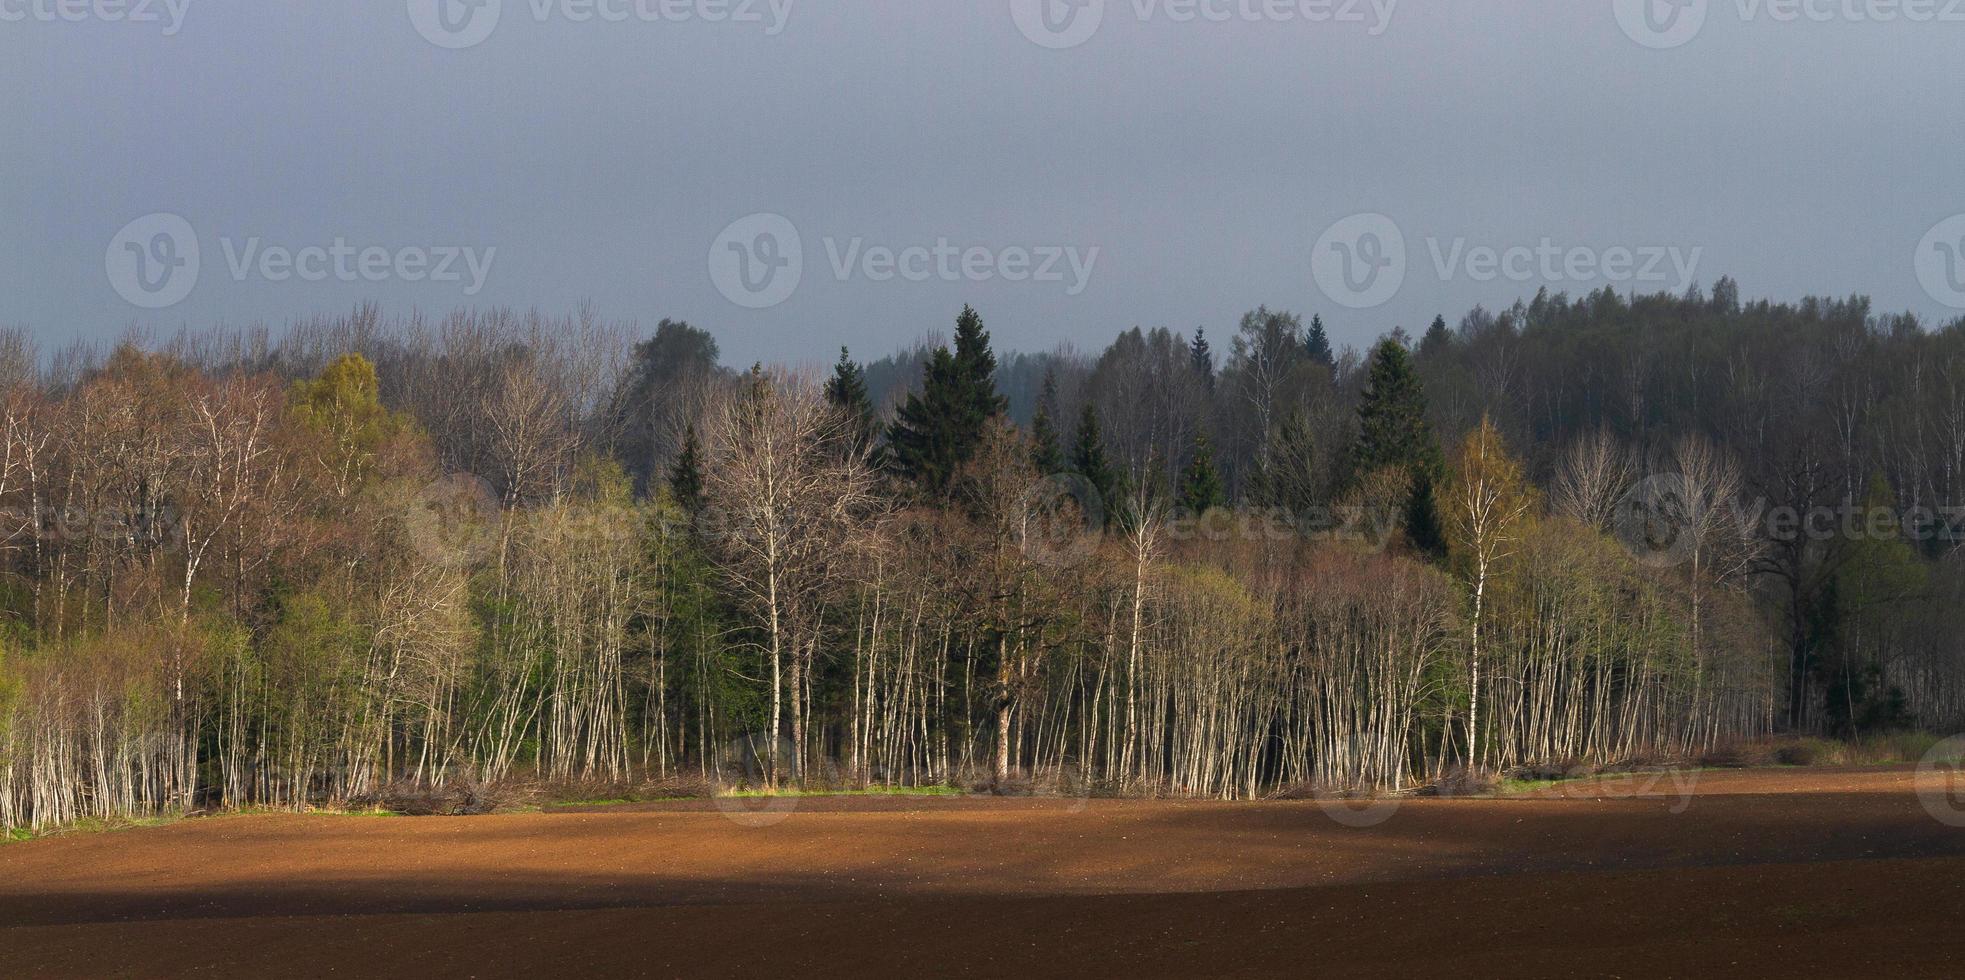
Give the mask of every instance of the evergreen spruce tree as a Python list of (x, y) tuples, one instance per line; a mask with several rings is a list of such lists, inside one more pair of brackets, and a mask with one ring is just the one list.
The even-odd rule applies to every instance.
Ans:
[(1358, 411), (1360, 434), (1353, 451), (1353, 467), (1358, 476), (1386, 467), (1419, 467), (1436, 476), (1443, 469), (1442, 455), (1427, 422), (1424, 392), (1405, 346), (1393, 340), (1385, 340), (1374, 348), (1367, 384)]
[(1054, 419), (1057, 413), (1057, 388), (1054, 370), (1047, 368), (1032, 424), (1032, 463), (1040, 474), (1049, 475), (1060, 473), (1065, 469), (1065, 461)]
[(1120, 477), (1108, 458), (1103, 442), (1102, 429), (1096, 408), (1088, 401), (1083, 410), (1074, 440), (1070, 461), (1072, 468), (1100, 498), (1099, 502), (1107, 514), (1113, 513), (1122, 505), (1124, 492)]
[(1007, 411), (1007, 399), (998, 393), (996, 383), (997, 362), (992, 350), (990, 339), (979, 313), (967, 305), (958, 317), (955, 350), (955, 362), (963, 388), (961, 401), (968, 414), (966, 421), (972, 422), (968, 445), (970, 452), (980, 443), (985, 423)]
[(1436, 477), (1427, 471), (1414, 471), (1411, 493), (1406, 504), (1405, 521), (1408, 540), (1419, 553), (1433, 560), (1440, 560), (1446, 556), (1448, 548), (1443, 520), (1439, 512), (1435, 489)]
[(687, 428), (682, 449), (671, 469), (668, 480), (671, 493), (678, 506), (691, 516), (699, 514), (704, 505), (702, 464), (700, 443), (696, 428), (693, 424)]
[(1192, 457), (1183, 474), (1178, 503), (1179, 512), (1199, 517), (1228, 503), (1224, 484), (1214, 462), (1212, 447), (1204, 433), (1196, 437)]
[(1418, 353), (1422, 357), (1431, 357), (1445, 352), (1452, 345), (1452, 337), (1443, 315), (1437, 316), (1421, 341)]
[(1210, 346), (1205, 337), (1205, 327), (1197, 327), (1194, 339), (1190, 345), (1190, 360), (1195, 371), (1210, 391), (1214, 389), (1216, 380), (1214, 360)]
[(945, 491), (958, 470), (975, 455), (989, 421), (1005, 412), (1007, 402), (995, 391), (996, 362), (979, 314), (966, 305), (958, 320), (955, 352), (943, 347), (936, 350), (925, 369), (923, 390), (908, 397), (889, 432), (891, 459), (898, 472), (922, 490), (936, 495)]
[(824, 392), (828, 401), (849, 418), (856, 451), (864, 451), (871, 448), (877, 426), (875, 412), (870, 396), (862, 367), (851, 359), (847, 348), (843, 347), (832, 378), (826, 382)]
[(1444, 534), (1433, 491), (1444, 471), (1443, 455), (1427, 421), (1424, 392), (1405, 345), (1395, 338), (1384, 340), (1374, 349), (1368, 384), (1359, 408), (1360, 433), (1352, 455), (1353, 476), (1360, 478), (1380, 469), (1399, 468), (1410, 477), (1410, 494), (1405, 509), (1408, 536), (1418, 550), (1433, 557), (1444, 553)]
[(1305, 348), (1307, 356), (1312, 360), (1327, 367), (1334, 366), (1335, 356), (1320, 316), (1313, 316), (1312, 322), (1305, 336)]

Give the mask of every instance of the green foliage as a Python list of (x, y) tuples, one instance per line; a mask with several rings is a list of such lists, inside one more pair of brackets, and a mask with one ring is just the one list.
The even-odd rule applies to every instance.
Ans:
[[(1910, 612), (1931, 593), (1931, 573), (1895, 519), (1894, 494), (1881, 473), (1871, 478), (1857, 525), (1837, 541), (1836, 568), (1814, 622), (1819, 651), (1814, 664), (1825, 694), (1825, 716), (1832, 731), (1845, 735), (1905, 729), (1914, 723), (1903, 692), (1885, 682), (1880, 653), (1910, 621)], [(1872, 523), (1866, 519), (1872, 514), (1884, 518)]]
[[(12, 728), (14, 716), (14, 707), (19, 695), (21, 684), (18, 678), (12, 672), (9, 653), (5, 646), (0, 646), (0, 746), (5, 746)], [(5, 764), (6, 760), (4, 754), (0, 754), (0, 764)]]
[(349, 618), (336, 597), (310, 590), (284, 598), (258, 651), (271, 684), (308, 704), (321, 705), (334, 700), (339, 687), (354, 680), (358, 652), (365, 647), (367, 636), (360, 625)]
[(693, 516), (701, 513), (704, 506), (704, 490), (702, 466), (702, 451), (696, 428), (692, 423), (687, 428), (682, 448), (671, 470), (667, 481), (669, 494), (675, 503), (687, 514)]
[(1384, 469), (1402, 470), (1410, 477), (1410, 491), (1404, 510), (1407, 536), (1417, 551), (1435, 558), (1445, 553), (1445, 537), (1435, 492), (1444, 470), (1443, 457), (1428, 420), (1424, 390), (1405, 346), (1394, 337), (1383, 341), (1374, 349), (1367, 385), (1358, 410), (1360, 433), (1352, 453), (1353, 473), (1360, 477)]
[[(1464, 734), (1470, 646), (1436, 568), (1299, 535), (1165, 536), (1143, 567), (1121, 562), (1123, 549), (1044, 535), (1077, 515), (1044, 513), (1023, 458), (1045, 473), (1081, 472), (1125, 526), (1127, 463), (1144, 465), (1190, 513), (1223, 505), (1226, 473), (1260, 502), (1302, 512), (1339, 491), (1376, 509), (1366, 534), (1399, 523), (1420, 553), (1437, 555), (1456, 499), (1434, 433), (1461, 435), (1488, 409), (1537, 476), (1559, 470), (1571, 437), (1600, 429), (1649, 444), (1684, 433), (1758, 433), (1730, 446), (1751, 486), (1840, 498), (1854, 467), (1885, 466), (1909, 499), (1937, 503), (1959, 492), (1940, 466), (1908, 450), (1949, 407), (1933, 379), (1965, 353), (1965, 328), (1928, 334), (1852, 299), (1742, 307), (1731, 284), (1712, 297), (1542, 296), (1498, 315), (1470, 312), (1457, 333), (1438, 317), (1415, 353), (1389, 338), (1361, 366), (1334, 358), (1322, 323), (1263, 308), (1247, 316), (1213, 395), (1208, 336), (1128, 330), (1075, 390), (1103, 409), (1060, 409), (1057, 386), (1090, 366), (1065, 354), (1006, 359), (1006, 387), (1025, 398), (1045, 371), (1029, 441), (985, 442), (1004, 410), (987, 333), (970, 309), (894, 425), (894, 462), (924, 493), (870, 502), (881, 520), (832, 535), (838, 500), (803, 505), (788, 544), (812, 570), (787, 604), (790, 675), (774, 688), (758, 613), (732, 596), (729, 546), (693, 520), (730, 470), (687, 422), (727, 381), (707, 333), (670, 321), (638, 348), (613, 390), (511, 336), (462, 353), (382, 347), (382, 367), (354, 354), (285, 389), (286, 412), (263, 412), (270, 463), (236, 500), (214, 471), (193, 407), (278, 405), (280, 390), (244, 370), (208, 373), (128, 347), (69, 387), (43, 390), (48, 455), (35, 488), (51, 506), (180, 513), (219, 530), (185, 592), (183, 546), (161, 534), (17, 540), (0, 583), (0, 755), (50, 725), (76, 748), (56, 786), (104, 786), (97, 757), (164, 772), (177, 745), (195, 743), (194, 776), (130, 805), (186, 794), (265, 792), (223, 784), (226, 765), (291, 767), (291, 800), (331, 800), (338, 767), (430, 765), (457, 779), (494, 756), (519, 780), (569, 746), (649, 771), (716, 766), (721, 746), (772, 726), (771, 696), (784, 694), (817, 762), (861, 751), (860, 779), (949, 781), (990, 751), (999, 698), (1014, 698), (1018, 764), (1095, 742), (1133, 769), (1099, 777), (1241, 795), (1274, 778), (1309, 778), (1340, 747), (1378, 739), (1387, 704), (1334, 664), (1366, 653), (1407, 659), (1413, 738), (1387, 737), (1382, 780)], [(1770, 653), (1799, 636), (1798, 727), (1872, 732), (1959, 701), (1947, 665), (1965, 573), (1896, 535), (1845, 536), (1760, 560), (1778, 569), (1711, 582), (1640, 566), (1614, 540), (1557, 518), (1533, 524), (1496, 586), (1482, 653), (1484, 743), (1503, 753), (1645, 751), (1712, 729), (1759, 724), (1789, 677), (1769, 671)], [(539, 492), (461, 512), (468, 549), (424, 548), (432, 454), (474, 486), (508, 466), (532, 466)], [(984, 456), (1007, 474), (1003, 531), (943, 493), (965, 462)], [(825, 394), (873, 441), (873, 408), (890, 384), (842, 354)], [(566, 388), (536, 402), (498, 397), (513, 380)], [(1250, 710), (1208, 731), (1192, 722), (1221, 704)], [(426, 379), (441, 371), (445, 385), (392, 384), (386, 409), (378, 379)], [(19, 799), (34, 769), (5, 758)], [(1898, 503), (1879, 479), (1868, 503)], [(1353, 396), (1360, 437), (1346, 441)]]
[(374, 452), (385, 440), (399, 431), (404, 423), (382, 404), (376, 366), (361, 354), (347, 354), (336, 359), (315, 380), (295, 382), (289, 398), (290, 409), (301, 424), (316, 431), (329, 434), (344, 445), (361, 452)]
[(975, 456), (988, 421), (1004, 413), (1007, 403), (995, 387), (996, 360), (981, 319), (973, 308), (965, 307), (957, 322), (955, 351), (938, 348), (925, 368), (923, 390), (908, 397), (890, 431), (889, 441), (892, 463), (900, 474), (925, 493), (935, 497), (945, 493), (958, 470)]
[(1320, 316), (1314, 316), (1305, 337), (1305, 349), (1308, 359), (1327, 368), (1334, 366), (1335, 360), (1333, 349)]
[(633, 487), (626, 471), (619, 461), (589, 452), (581, 456), (577, 463), (572, 483), (575, 499), (605, 516), (609, 509), (624, 511), (633, 505)]
[(1204, 434), (1197, 435), (1190, 460), (1183, 474), (1177, 506), (1181, 513), (1198, 516), (1226, 506), (1228, 502), (1225, 485), (1215, 464), (1211, 445)]
[(1121, 476), (1110, 461), (1106, 451), (1101, 425), (1096, 407), (1088, 401), (1082, 409), (1069, 460), (1070, 468), (1097, 494), (1107, 514), (1113, 514), (1123, 505), (1124, 487)]
[(1895, 520), (1895, 494), (1880, 473), (1871, 478), (1863, 507), (1864, 513), (1888, 517), (1887, 523), (1856, 528), (1856, 533), (1840, 540), (1842, 555), (1837, 574), (1841, 604), (1847, 616), (1873, 619), (1889, 619), (1897, 609), (1929, 593), (1930, 572)]
[(1210, 345), (1205, 336), (1205, 328), (1197, 328), (1189, 349), (1190, 362), (1197, 376), (1201, 378), (1209, 391), (1213, 391), (1216, 381), (1214, 357)]
[[(714, 712), (733, 718), (753, 719), (763, 717), (756, 685), (747, 682), (742, 647), (729, 641), (730, 628), (737, 620), (716, 569), (690, 515), (673, 496), (665, 492), (648, 504), (642, 548), (650, 597), (646, 607), (631, 628), (665, 673), (671, 693), (669, 709), (674, 718), (705, 717)], [(645, 740), (662, 722), (653, 705), (644, 703), (636, 710), (636, 729)]]
[(1444, 316), (1437, 316), (1422, 339), (1417, 353), (1422, 359), (1434, 357), (1445, 352), (1452, 345), (1453, 337), (1447, 326)]
[[(1491, 420), (1484, 416), (1479, 426), (1468, 433), (1456, 451), (1451, 476), (1431, 499), (1446, 498), (1450, 502), (1443, 521), (1435, 510), (1436, 529), (1443, 534), (1442, 548), (1450, 547), (1456, 565), (1463, 574), (1473, 575), (1482, 560), (1494, 564), (1516, 554), (1521, 537), (1537, 515), (1539, 496), (1525, 474), (1523, 464), (1513, 456)], [(1491, 567), (1486, 570), (1489, 575), (1505, 574), (1506, 568)]]
[(829, 403), (843, 413), (849, 421), (854, 450), (863, 452), (871, 449), (876, 436), (877, 424), (876, 411), (866, 384), (864, 369), (851, 359), (847, 348), (842, 347), (833, 375), (825, 384), (824, 393)]
[(1039, 474), (1052, 475), (1065, 471), (1065, 460), (1055, 423), (1058, 397), (1055, 372), (1046, 371), (1032, 426), (1032, 462)]
[(1367, 384), (1358, 409), (1360, 432), (1352, 454), (1353, 472), (1363, 474), (1385, 468), (1397, 468), (1437, 478), (1443, 468), (1442, 454), (1428, 421), (1425, 394), (1405, 346), (1389, 339), (1374, 347)]
[(1404, 523), (1407, 539), (1418, 554), (1433, 560), (1444, 558), (1449, 550), (1433, 475), (1421, 469), (1413, 474), (1413, 487), (1407, 502)]
[(392, 412), (382, 403), (376, 367), (362, 354), (347, 354), (335, 360), (315, 380), (295, 382), (288, 395), (289, 413), (301, 429), (321, 437), (313, 459), (324, 471), (334, 493), (345, 498), (365, 489), (378, 468), (379, 459), (388, 443), (416, 429), (409, 417)]
[(615, 451), (640, 490), (650, 493), (662, 475), (657, 468), (665, 450), (671, 423), (688, 421), (670, 416), (667, 401), (677, 389), (697, 380), (718, 376), (720, 351), (716, 340), (707, 332), (685, 322), (663, 318), (653, 336), (635, 346), (628, 367), (609, 408), (611, 425), (619, 434)]
[(860, 789), (737, 789), (728, 791), (721, 795), (731, 798), (790, 798), (884, 796), (919, 797), (950, 797), (967, 795), (965, 791), (957, 787), (932, 785), (920, 786), (879, 786)]

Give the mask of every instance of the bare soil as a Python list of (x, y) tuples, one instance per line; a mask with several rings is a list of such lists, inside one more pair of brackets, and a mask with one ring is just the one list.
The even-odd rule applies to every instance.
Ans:
[(1636, 775), (1542, 788), (1511, 799), (1406, 799), (1376, 824), (1340, 804), (941, 798), (811, 798), (762, 819), (703, 801), (466, 818), (248, 816), (201, 819), (145, 830), (63, 837), (0, 847), (0, 977), (357, 976), (1010, 976), (1014, 977), (1409, 976), (1435, 967), (1466, 976), (1956, 976), (1964, 972), (1965, 833), (1931, 817), (1904, 768)]

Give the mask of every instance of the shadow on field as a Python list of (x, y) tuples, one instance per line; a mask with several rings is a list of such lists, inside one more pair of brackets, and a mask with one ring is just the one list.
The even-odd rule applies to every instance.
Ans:
[[(254, 918), (116, 922), (3, 930), (0, 971), (23, 976), (200, 975), (314, 977), (371, 969), (407, 976), (871, 976), (1160, 977), (1313, 975), (1402, 976), (1440, 969), (1464, 976), (1685, 975), (1943, 975), (1954, 963), (1952, 911), (1965, 896), (1965, 859), (1497, 876), (1196, 894), (1033, 896), (892, 896), (860, 901), (426, 914), (284, 917), (266, 911)], [(452, 898), (528, 883), (488, 879), (456, 886)]]
[(191, 821), (153, 830), (37, 841), (0, 850), (0, 925), (25, 926), (183, 919), (561, 911), (725, 905), (755, 906), (905, 899), (1222, 893), (1575, 872), (1617, 872), (1965, 856), (1965, 833), (1930, 819), (1913, 795), (1894, 791), (1772, 795), (1716, 794), (1691, 798), (1431, 799), (1406, 801), (1383, 824), (1359, 829), (1337, 823), (1314, 803), (1223, 804), (1096, 800), (1079, 811), (1043, 806), (1041, 801), (934, 801), (905, 807), (804, 807), (776, 825), (748, 828), (700, 807), (662, 804), (591, 813), (547, 813), (468, 818), (231, 817)]

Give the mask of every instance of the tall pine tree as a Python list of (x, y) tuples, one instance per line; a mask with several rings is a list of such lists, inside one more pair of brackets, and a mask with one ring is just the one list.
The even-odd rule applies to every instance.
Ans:
[(1335, 360), (1334, 353), (1320, 315), (1314, 316), (1312, 322), (1305, 336), (1305, 351), (1310, 360), (1328, 367), (1334, 366)]
[(1194, 338), (1189, 349), (1191, 363), (1196, 373), (1202, 380), (1209, 391), (1214, 390), (1216, 380), (1214, 359), (1210, 345), (1206, 339), (1204, 327), (1197, 327)]
[(693, 424), (687, 428), (682, 448), (670, 472), (668, 482), (674, 500), (689, 515), (694, 516), (700, 513), (704, 505), (702, 464), (700, 443), (696, 428)]
[(855, 450), (864, 452), (872, 447), (877, 427), (877, 421), (862, 367), (851, 359), (847, 348), (843, 347), (833, 375), (825, 384), (824, 393), (829, 403), (843, 413), (848, 420)]
[(1452, 335), (1449, 331), (1443, 315), (1436, 317), (1421, 341), (1418, 353), (1422, 358), (1435, 356), (1446, 352), (1452, 345)]
[(974, 309), (966, 306), (958, 319), (954, 353), (946, 347), (937, 348), (925, 369), (923, 390), (908, 397), (890, 431), (890, 454), (896, 471), (926, 493), (939, 494), (947, 490), (956, 472), (975, 455), (989, 421), (1005, 412), (1007, 403), (995, 388), (996, 363), (983, 322)]
[(1032, 425), (1032, 462), (1039, 473), (1047, 476), (1062, 472), (1065, 468), (1065, 461), (1055, 422), (1058, 406), (1057, 386), (1054, 368), (1046, 370)]
[(1212, 448), (1205, 434), (1198, 434), (1195, 440), (1192, 457), (1183, 474), (1178, 503), (1179, 512), (1199, 517), (1227, 505), (1226, 489), (1214, 461)]
[(1118, 471), (1113, 467), (1106, 453), (1099, 416), (1094, 405), (1088, 401), (1084, 406), (1076, 433), (1070, 459), (1071, 467), (1099, 497), (1099, 501), (1105, 513), (1112, 514), (1122, 505), (1124, 488)]
[(1410, 493), (1405, 508), (1407, 534), (1417, 550), (1434, 557), (1444, 554), (1445, 538), (1433, 491), (1444, 471), (1443, 455), (1427, 421), (1425, 395), (1406, 346), (1395, 337), (1383, 341), (1374, 349), (1368, 383), (1359, 408), (1360, 435), (1352, 453), (1353, 477), (1361, 479), (1376, 471), (1389, 468), (1401, 469), (1410, 479)]

